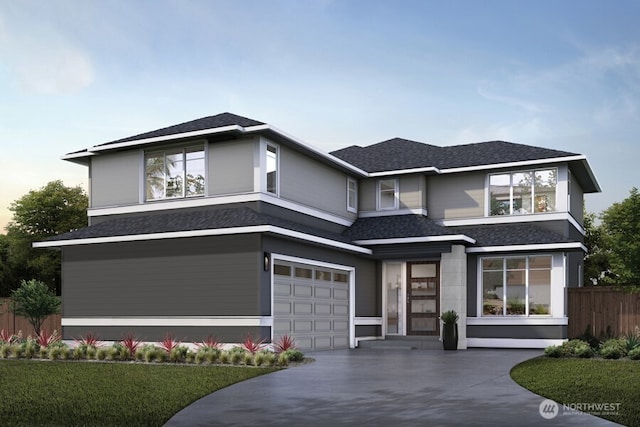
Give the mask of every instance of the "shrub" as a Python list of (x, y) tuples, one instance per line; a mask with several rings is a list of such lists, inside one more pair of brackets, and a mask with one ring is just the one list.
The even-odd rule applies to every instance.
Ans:
[(10, 353), (14, 358), (18, 359), (22, 357), (23, 351), (22, 345), (18, 343), (15, 343), (10, 345)]
[(637, 332), (635, 333), (626, 335), (623, 338), (625, 341), (627, 352), (629, 352), (635, 348), (640, 346), (640, 336)]
[(265, 339), (260, 340), (262, 341), (257, 341), (253, 339), (252, 335), (249, 333), (245, 338), (242, 347), (247, 351), (253, 355), (264, 348), (265, 347), (264, 343)]
[(287, 352), (283, 352), (278, 355), (278, 359), (277, 361), (279, 366), (288, 366), (289, 362), (289, 359), (286, 353)]
[(590, 345), (585, 342), (574, 347), (574, 351), (573, 352), (574, 356), (578, 357), (579, 358), (590, 358), (594, 356), (594, 352)]
[(293, 338), (289, 335), (283, 335), (278, 338), (274, 344), (275, 351), (278, 353), (289, 350), (290, 349), (295, 348), (295, 342)]
[(32, 359), (33, 358), (38, 354), (39, 348), (38, 344), (33, 340), (34, 339), (29, 338), (22, 344), (24, 357), (28, 359)]
[(222, 351), (219, 356), (219, 359), (220, 363), (227, 364), (229, 364), (231, 356), (230, 357), (230, 352), (224, 351)]
[(622, 357), (626, 356), (627, 352), (626, 345), (626, 340), (622, 339), (610, 339), (601, 344), (599, 349), (599, 353), (603, 358), (610, 359), (618, 359)]
[(111, 347), (107, 348), (107, 352), (106, 356), (107, 360), (115, 361), (120, 360), (124, 360), (123, 355), (123, 354), (126, 349), (124, 346), (118, 343), (114, 343)]
[(138, 348), (141, 342), (140, 340), (135, 337), (132, 333), (127, 333), (123, 338), (121, 342), (121, 343), (128, 351), (129, 357), (127, 358), (131, 358), (132, 354), (134, 357)]
[(82, 344), (78, 345), (74, 348), (72, 353), (72, 357), (77, 360), (87, 358), (87, 352), (88, 346), (85, 344)]
[(220, 350), (221, 346), (216, 337), (209, 335), (207, 338), (198, 343), (194, 343), (198, 349), (208, 348)]
[(271, 352), (267, 352), (269, 353), (265, 353), (265, 359), (264, 364), (269, 366), (273, 366), (276, 364), (277, 360), (276, 354), (275, 354)]
[(591, 333), (591, 325), (587, 325), (585, 332), (575, 338), (586, 342), (587, 342), (593, 350), (599, 349), (598, 348), (600, 344), (600, 340), (595, 336)]
[(106, 359), (107, 355), (107, 349), (101, 347), (96, 349), (96, 359), (101, 361)]
[(160, 344), (160, 347), (165, 350), (168, 355), (174, 348), (178, 347), (181, 343), (180, 341), (174, 339), (172, 335), (168, 333), (169, 334), (166, 334), (163, 340)]
[(58, 346), (52, 346), (52, 347), (48, 349), (48, 358), (51, 360), (56, 360), (60, 359), (62, 350), (62, 348)]
[(243, 361), (245, 365), (249, 366), (254, 365), (254, 361), (255, 355), (251, 353), (246, 353), (245, 352)]
[(266, 353), (264, 352), (257, 352), (254, 358), (254, 364), (257, 366), (262, 366), (265, 362)]
[(638, 346), (629, 351), (628, 356), (630, 359), (635, 360), (640, 360), (640, 346)]
[(172, 349), (169, 353), (169, 360), (174, 363), (176, 363), (184, 360), (186, 357), (188, 351), (188, 347), (184, 346), (177, 346)]
[(297, 349), (290, 349), (284, 352), (284, 353), (289, 361), (291, 361), (298, 362), (303, 360), (304, 358), (304, 353), (301, 351)]
[(45, 330), (40, 330), (40, 332), (37, 336), (36, 341), (39, 346), (47, 348), (55, 343), (60, 341), (61, 337), (56, 333), (58, 332), (54, 330), (51, 334)]
[(97, 349), (94, 347), (88, 347), (86, 351), (86, 358), (92, 360), (96, 358)]
[(556, 345), (552, 345), (545, 348), (544, 352), (545, 356), (553, 358), (559, 358), (564, 356), (565, 355), (564, 350), (561, 346)]
[(19, 331), (18, 334), (9, 334), (7, 330), (6, 332), (3, 328), (0, 332), (0, 344), (4, 343), (11, 344), (21, 340), (22, 338), (22, 331)]
[(186, 353), (185, 362), (189, 364), (193, 364), (194, 363), (196, 359), (197, 353), (194, 352), (190, 350)]
[(205, 358), (208, 363), (212, 364), (217, 362), (220, 356), (221, 352), (218, 348), (208, 347), (204, 348), (200, 350), (204, 353)]
[(89, 331), (83, 336), (78, 339), (75, 339), (76, 343), (80, 345), (90, 346), (97, 347), (101, 346), (103, 344), (98, 340), (98, 336), (91, 331)]
[(244, 355), (247, 353), (243, 351), (232, 351), (235, 349), (233, 349), (229, 352), (230, 356), (230, 362), (235, 365), (239, 364), (244, 358)]

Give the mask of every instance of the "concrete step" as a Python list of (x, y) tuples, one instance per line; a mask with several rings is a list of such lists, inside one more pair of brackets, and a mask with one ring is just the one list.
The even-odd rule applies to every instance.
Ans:
[(396, 349), (419, 350), (443, 350), (442, 342), (436, 337), (410, 336), (405, 337), (389, 336), (385, 339), (373, 340), (367, 340), (359, 341), (358, 346), (360, 348), (385, 349)]

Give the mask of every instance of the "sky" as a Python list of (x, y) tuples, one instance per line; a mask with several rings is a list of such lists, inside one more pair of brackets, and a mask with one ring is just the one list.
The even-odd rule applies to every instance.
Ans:
[(263, 121), (326, 152), (352, 145), (367, 146), (396, 136), (441, 146), (499, 140), (551, 148), (586, 155), (603, 191), (585, 197), (587, 210), (596, 214), (627, 197), (632, 187), (640, 187), (640, 37), (639, 1), (543, 0), (527, 1), (333, 0), (78, 0), (22, 1), (0, 0), (0, 234), (11, 217), (10, 203), (58, 178), (69, 186), (88, 186), (87, 168), (59, 159), (64, 153), (225, 111)]

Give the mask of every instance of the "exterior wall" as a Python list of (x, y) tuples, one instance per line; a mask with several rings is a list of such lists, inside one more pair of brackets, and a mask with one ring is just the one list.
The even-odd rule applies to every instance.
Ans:
[(257, 138), (220, 142), (216, 142), (208, 144), (208, 161), (207, 190), (209, 196), (215, 196), (242, 193), (246, 193), (254, 191), (254, 155), (256, 151)]
[(421, 174), (414, 174), (410, 175), (406, 175), (400, 176), (399, 187), (399, 209), (423, 209), (426, 205), (426, 178)]
[(467, 338), (490, 338), (499, 339), (503, 338), (512, 339), (542, 339), (546, 340), (559, 339), (567, 339), (567, 325), (467, 325)]
[[(63, 304), (63, 333), (66, 340), (74, 337), (64, 324), (64, 319), (75, 318), (175, 316), (262, 316), (270, 314), (261, 303), (260, 274), (262, 270), (262, 257), (259, 251), (259, 235), (245, 235), (241, 236), (227, 236), (76, 246), (63, 248), (63, 284), (62, 288)], [(129, 326), (110, 330), (114, 335), (100, 337), (105, 340), (120, 339), (123, 331), (138, 330)]]
[(94, 208), (101, 207), (132, 204), (138, 204), (140, 196), (140, 182), (141, 154), (139, 150), (130, 150), (91, 157), (90, 170), (90, 207)]
[(450, 310), (455, 310), (459, 316), (458, 325), (458, 345), (460, 349), (467, 349), (466, 337), (467, 297), (467, 286), (466, 282), (467, 272), (467, 256), (465, 252), (465, 247), (461, 245), (453, 245), (451, 252), (442, 254), (440, 265), (441, 273), (440, 282), (441, 291), (440, 298), (441, 300), (440, 311), (443, 312)]
[(359, 183), (359, 211), (376, 211), (376, 201), (377, 183), (378, 179), (374, 178), (370, 178), (366, 179), (361, 179)]
[(567, 287), (579, 287), (584, 286), (583, 280), (584, 280), (584, 252), (568, 252), (567, 255)]
[(434, 220), (460, 218), (472, 218), (485, 216), (485, 191), (486, 173), (482, 172), (476, 172), (472, 173), (465, 173), (435, 176), (429, 176), (427, 180), (427, 208), (429, 218)]
[(570, 199), (570, 211), (571, 215), (575, 218), (578, 223), (582, 225), (584, 224), (584, 194), (583, 190), (578, 181), (571, 174), (571, 179), (570, 186), (571, 190)]
[(279, 180), (280, 190), (279, 194), (281, 198), (319, 209), (342, 217), (355, 219), (357, 215), (347, 210), (347, 179), (348, 175), (309, 157), (281, 145), (279, 151)]

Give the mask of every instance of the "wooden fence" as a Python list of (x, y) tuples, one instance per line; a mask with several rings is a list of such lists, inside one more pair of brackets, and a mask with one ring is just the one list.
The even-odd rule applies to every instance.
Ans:
[[(3, 330), (10, 334), (15, 334), (22, 330), (23, 336), (35, 335), (33, 328), (29, 322), (23, 317), (14, 315), (10, 310), (10, 298), (0, 298), (0, 331)], [(43, 323), (42, 329), (52, 333), (55, 329), (59, 334), (61, 331), (61, 315), (50, 315)]]
[(599, 338), (607, 333), (617, 337), (635, 332), (635, 328), (640, 326), (640, 293), (627, 293), (622, 290), (608, 287), (586, 287), (582, 288), (568, 288), (568, 334), (569, 338), (574, 338), (584, 333), (588, 329), (590, 333)]

